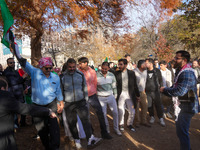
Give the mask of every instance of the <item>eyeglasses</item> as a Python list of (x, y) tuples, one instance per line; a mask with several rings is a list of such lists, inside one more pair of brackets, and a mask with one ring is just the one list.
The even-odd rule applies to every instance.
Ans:
[(51, 70), (53, 68), (51, 67), (45, 67), (46, 72), (47, 70)]
[(15, 62), (9, 62), (9, 64), (15, 64)]

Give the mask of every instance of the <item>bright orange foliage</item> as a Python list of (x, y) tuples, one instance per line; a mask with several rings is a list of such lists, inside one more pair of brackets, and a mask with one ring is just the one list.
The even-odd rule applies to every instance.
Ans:
[(164, 60), (168, 62), (172, 60), (173, 56), (173, 51), (170, 47), (170, 45), (168, 45), (167, 41), (163, 36), (162, 34), (159, 34), (159, 38), (156, 42), (156, 47), (152, 50), (154, 50), (156, 55), (158, 56), (159, 60)]

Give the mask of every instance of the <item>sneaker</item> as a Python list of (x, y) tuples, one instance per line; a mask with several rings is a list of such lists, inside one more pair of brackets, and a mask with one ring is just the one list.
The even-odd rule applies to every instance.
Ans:
[(163, 118), (166, 119), (167, 115), (166, 117), (166, 113), (163, 113)]
[(160, 122), (161, 126), (165, 127), (165, 123), (163, 118), (160, 118)]
[(102, 138), (105, 139), (112, 139), (112, 136), (108, 133), (104, 133), (106, 134), (102, 134)]
[(122, 134), (119, 130), (115, 130), (115, 132), (117, 135), (122, 136)]
[(168, 112), (167, 111), (166, 116), (170, 119), (172, 119), (173, 118), (171, 114)]
[(155, 118), (152, 116), (151, 115), (150, 123), (153, 124), (155, 122)]
[(134, 132), (136, 131), (133, 127), (132, 125), (128, 125), (127, 127), (129, 127), (127, 128)]
[(94, 135), (91, 135), (90, 139), (89, 137), (87, 148), (93, 148), (99, 144), (101, 143), (99, 142), (103, 139), (101, 138), (94, 137)]
[(119, 129), (121, 130), (119, 131), (124, 131), (124, 125), (120, 125)]
[(80, 139), (76, 139), (74, 140), (75, 144), (75, 145), (77, 149), (81, 149), (82, 147), (80, 141)]

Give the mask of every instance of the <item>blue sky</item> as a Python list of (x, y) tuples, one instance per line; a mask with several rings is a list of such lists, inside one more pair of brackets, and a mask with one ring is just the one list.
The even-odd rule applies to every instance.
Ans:
[[(129, 32), (137, 32), (142, 26), (146, 26), (147, 28), (150, 24), (154, 24), (156, 26), (160, 25), (157, 23), (159, 19), (159, 13), (155, 11), (155, 9), (159, 9), (159, 6), (155, 4), (151, 4), (147, 2), (144, 4), (146, 2), (143, 1), (143, 4), (137, 6), (131, 7), (127, 7), (126, 12), (126, 13), (129, 18), (129, 19), (128, 23), (132, 26), (132, 30)], [(181, 14), (181, 12), (179, 11), (175, 14)], [(173, 19), (173, 16), (171, 16), (171, 17), (167, 19)], [(183, 0), (183, 2), (186, 2), (188, 0)], [(140, 3), (140, 1), (136, 2), (139, 3)]]

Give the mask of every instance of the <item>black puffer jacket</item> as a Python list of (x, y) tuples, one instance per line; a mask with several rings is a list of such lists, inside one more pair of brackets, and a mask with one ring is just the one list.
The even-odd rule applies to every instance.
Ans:
[(18, 71), (13, 69), (13, 68), (8, 67), (4, 70), (3, 74), (7, 79), (9, 87), (9, 91), (13, 93), (16, 99), (20, 101), (20, 102), (24, 102), (23, 93), (24, 89), (23, 85), (24, 81), (22, 77), (19, 75)]

